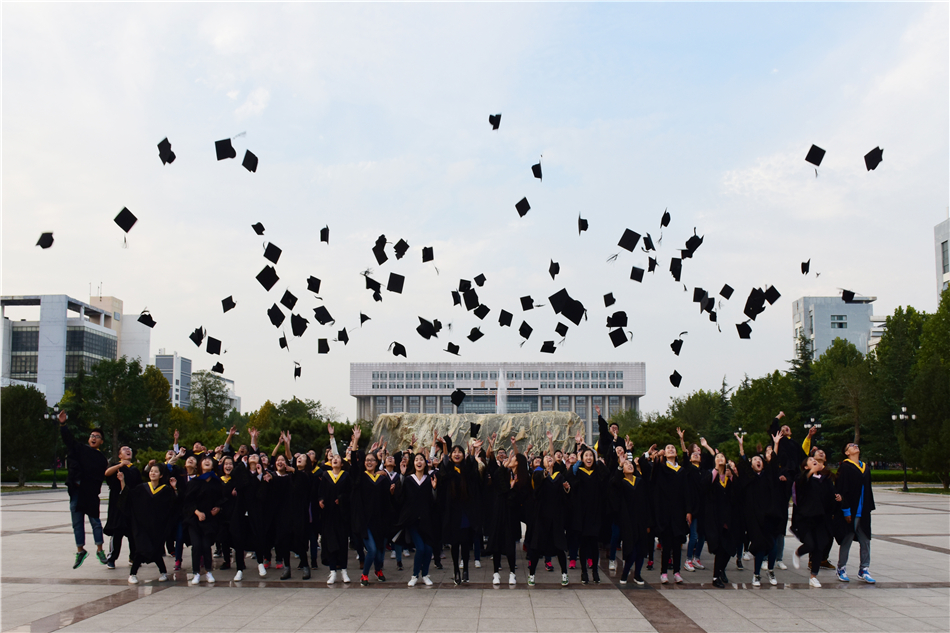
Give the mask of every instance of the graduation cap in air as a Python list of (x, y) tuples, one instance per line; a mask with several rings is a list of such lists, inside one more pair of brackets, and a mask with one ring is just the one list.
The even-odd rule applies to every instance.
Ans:
[(221, 351), (221, 341), (213, 337), (208, 336), (206, 346), (206, 352), (213, 355), (219, 355)]
[(612, 343), (615, 348), (629, 341), (626, 332), (622, 329), (616, 329), (609, 332), (609, 337)]
[(399, 260), (405, 255), (409, 248), (409, 244), (403, 239), (400, 239), (394, 246), (395, 255), (397, 260)]
[(630, 279), (641, 283), (645, 273), (644, 269), (634, 266), (633, 265), (631, 272)]
[(480, 274), (474, 278), (474, 282), (478, 287), (482, 287), (486, 283), (487, 279), (484, 274)]
[(560, 269), (559, 264), (551, 260), (548, 271), (552, 279), (553, 280), (558, 273), (559, 275)]
[(743, 312), (748, 317), (753, 320), (761, 313), (764, 311), (765, 307), (764, 305), (766, 300), (765, 292), (757, 288), (753, 288), (748, 298)]
[(700, 302), (701, 312), (706, 311), (712, 313), (713, 309), (715, 306), (715, 298), (708, 296), (703, 300), (705, 301)]
[(216, 363), (215, 363), (211, 370), (212, 372), (222, 374), (224, 373), (224, 367), (222, 363), (218, 362)]
[(692, 257), (692, 255), (699, 247), (703, 242), (704, 238), (697, 235), (694, 227), (694, 235), (689, 238), (686, 243), (686, 247), (689, 252), (689, 257)]
[(291, 322), (292, 332), (295, 337), (301, 337), (305, 332), (309, 324), (308, 320), (303, 317), (296, 314), (291, 314)]
[(459, 305), (462, 303), (460, 294), (458, 291), (452, 290), (451, 293), (453, 300), (453, 305)]
[(167, 137), (157, 144), (160, 158), (163, 164), (169, 164), (175, 161), (176, 155), (172, 150), (170, 142)]
[(769, 304), (772, 305), (782, 296), (777, 289), (773, 286), (769, 286), (765, 292), (764, 297)]
[(360, 324), (362, 327), (362, 324), (371, 319), (370, 317), (362, 313), (360, 313)]
[(268, 243), (265, 249), (264, 256), (267, 260), (273, 262), (271, 263), (277, 264), (282, 252), (282, 250), (278, 247), (272, 243)]
[(842, 290), (842, 298), (845, 303), (849, 303), (853, 302), (855, 295), (854, 291), (846, 290)]
[(329, 353), (329, 341), (325, 338), (319, 338), (318, 341), (318, 354), (325, 354)]
[(302, 373), (302, 369), (300, 364), (299, 363), (295, 361), (294, 364), (295, 364), (294, 371), (293, 375), (295, 380), (299, 377), (300, 377)]
[(137, 221), (137, 217), (125, 207), (124, 207), (114, 219), (114, 221), (124, 232), (128, 233)]
[(677, 388), (679, 387), (681, 382), (682, 378), (678, 371), (674, 370), (673, 374), (671, 374), (669, 378), (672, 385)]
[(52, 232), (46, 232), (42, 233), (36, 244), (36, 245), (41, 247), (43, 249), (48, 249), (53, 245), (54, 239)]
[(284, 294), (279, 302), (289, 310), (293, 310), (297, 302), (297, 297), (292, 294), (288, 289)]
[(581, 318), (584, 318), (586, 311), (582, 303), (572, 297), (562, 311), (562, 313), (565, 317), (576, 325), (580, 325)]
[(477, 293), (474, 289), (469, 289), (463, 292), (463, 296), (465, 308), (470, 311), (478, 307), (480, 303)]
[(241, 166), (245, 167), (249, 172), (256, 172), (258, 164), (258, 157), (247, 149)]
[(137, 320), (139, 322), (145, 325), (150, 328), (154, 327), (156, 323), (152, 317), (147, 309), (143, 310)]
[(588, 230), (589, 226), (588, 220), (584, 219), (579, 215), (578, 218), (578, 234), (580, 235), (581, 232)]
[(534, 308), (534, 304), (533, 300), (531, 296), (523, 296), (520, 300), (523, 311), (527, 311)]
[(510, 327), (513, 317), (512, 313), (502, 309), (499, 315), (499, 326), (505, 326)]
[(269, 265), (268, 265), (255, 277), (263, 287), (268, 291), (275, 285), (279, 278), (274, 267)]
[(533, 329), (530, 325), (523, 321), (519, 329), (519, 333), (524, 339), (528, 339), (533, 331)]
[(518, 213), (520, 217), (524, 217), (530, 209), (530, 205), (525, 197), (520, 200), (515, 206)]
[(319, 306), (316, 308), (314, 308), (314, 316), (317, 321), (322, 325), (326, 325), (328, 323), (336, 322), (335, 321), (325, 306)]
[(740, 339), (748, 339), (751, 337), (752, 327), (746, 322), (736, 324), (737, 331)]
[(225, 313), (237, 306), (233, 299), (233, 296), (229, 296), (222, 300), (223, 313)]
[(385, 244), (386, 242), (385, 235), (381, 235), (377, 240), (372, 250), (378, 264), (381, 265), (389, 259), (385, 252)]
[(271, 323), (276, 327), (279, 328), (285, 319), (286, 317), (276, 303), (271, 306), (272, 307), (267, 310), (267, 314)]
[(215, 142), (215, 148), (217, 160), (232, 159), (236, 157), (236, 152), (231, 143), (231, 139), (227, 138)]
[(477, 308), (474, 309), (473, 314), (482, 320), (490, 313), (490, 308), (481, 303)]
[(451, 342), (450, 341), (447, 345), (447, 349), (443, 350), (454, 355), (458, 355), (459, 350), (459, 346)]
[(264, 235), (265, 229), (264, 225), (262, 223), (258, 222), (252, 225), (251, 225), (256, 234), (260, 236)]
[(552, 354), (556, 352), (556, 347), (554, 341), (544, 341), (540, 350), (543, 353), (547, 353)]
[(538, 164), (532, 165), (532, 172), (534, 177), (542, 181), (542, 172), (540, 160)]
[(422, 252), (422, 262), (425, 263), (434, 260), (434, 247), (423, 247)]
[(478, 436), (481, 426), (482, 425), (472, 422), (470, 424), (470, 437), (474, 438)]
[(320, 241), (323, 242), (329, 243), (329, 230), (328, 226), (326, 226), (320, 230)]
[(346, 329), (343, 329), (338, 332), (337, 336), (336, 341), (341, 342), (345, 345), (348, 343), (349, 338)]
[(390, 273), (389, 280), (387, 286), (387, 290), (398, 294), (402, 293), (405, 279), (405, 277), (396, 273)]
[(876, 147), (864, 156), (866, 167), (868, 171), (874, 170), (883, 160), (883, 151), (880, 147)]
[(654, 251), (656, 250), (653, 242), (652, 238), (648, 232), (643, 238), (643, 248), (644, 252)]
[(466, 394), (460, 389), (456, 389), (451, 395), (451, 400), (453, 405), (457, 407), (465, 400)]
[(810, 269), (810, 258), (809, 260), (801, 263), (801, 272), (803, 275), (807, 275)]
[(820, 166), (821, 163), (825, 154), (825, 150), (813, 144), (812, 144), (805, 158), (806, 161), (816, 166)]
[(668, 210), (664, 210), (664, 212), (661, 218), (660, 227), (668, 227), (671, 221), (671, 217)]
[(670, 264), (670, 271), (674, 279), (679, 282), (681, 277), (682, 271), (682, 260), (679, 258), (672, 258)]
[(711, 310), (709, 310), (709, 321), (712, 322), (717, 322), (717, 313)]
[(189, 339), (198, 347), (200, 347), (203, 341), (205, 334), (205, 332), (203, 328), (199, 326), (189, 335)]
[(405, 358), (407, 357), (406, 353), (406, 349), (403, 345), (398, 342), (393, 341), (389, 348), (392, 352), (394, 356), (401, 356)]
[(431, 338), (437, 336), (436, 331), (433, 323), (421, 317), (418, 317), (420, 323), (416, 330), (424, 339), (428, 340)]
[(471, 289), (472, 289), (472, 282), (468, 280), (464, 279), (460, 279), (459, 284), (458, 291), (463, 293)]
[(607, 317), (606, 327), (611, 328), (622, 328), (627, 326), (628, 322), (628, 318), (625, 311), (618, 311), (613, 313), (613, 315)]
[(672, 342), (670, 346), (675, 355), (679, 356), (683, 344), (683, 340), (681, 338), (677, 338)]
[(563, 323), (558, 323), (555, 329), (556, 333), (561, 337), (565, 337), (569, 329), (567, 325)]
[(285, 334), (281, 334), (283, 335), (279, 338), (279, 345), (281, 349), (288, 349), (289, 352), (289, 348), (287, 340), (287, 339)]
[(308, 290), (316, 294), (319, 293), (321, 285), (321, 280), (313, 276), (310, 276), (307, 281)]
[(608, 293), (604, 295), (604, 301), (605, 307), (609, 307), (615, 304), (616, 301), (612, 293)]
[(699, 287), (695, 287), (693, 294), (693, 302), (700, 303), (704, 302), (708, 295), (707, 291)]
[(501, 113), (493, 115), (489, 115), (488, 119), (490, 124), (493, 130), (497, 130), (499, 128), (501, 119)]
[(732, 287), (727, 284), (725, 284), (720, 291), (719, 295), (727, 300), (730, 299), (734, 291)]
[(484, 336), (478, 327), (473, 327), (470, 332), (467, 338), (472, 342), (475, 342)]
[(567, 288), (563, 288), (553, 295), (549, 296), (548, 299), (552, 308), (556, 314), (562, 313), (571, 298), (566, 289)]
[(658, 260), (652, 257), (649, 257), (648, 268), (648, 272), (649, 272), (653, 273), (657, 266), (658, 266)]
[(636, 232), (626, 228), (618, 244), (622, 248), (631, 252), (636, 248), (641, 236)]

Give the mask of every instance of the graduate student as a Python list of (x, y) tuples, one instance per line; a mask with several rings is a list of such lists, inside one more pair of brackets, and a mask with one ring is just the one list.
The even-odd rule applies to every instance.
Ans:
[(653, 511), (649, 487), (650, 473), (652, 462), (644, 456), (628, 460), (626, 453), (633, 449), (633, 444), (628, 444), (626, 452), (616, 448), (621, 469), (613, 475), (611, 483), (611, 494), (620, 526), (620, 536), (624, 562), (620, 579), (621, 586), (627, 584), (631, 567), (634, 572), (633, 580), (638, 585), (646, 584), (641, 575), (643, 564), (648, 551), (653, 548)]
[(687, 477), (693, 502), (691, 510), (694, 520), (690, 522), (686, 556), (686, 560), (683, 564), (684, 570), (692, 572), (705, 569), (701, 561), (701, 554), (706, 541), (703, 517), (703, 506), (701, 502), (703, 485), (702, 470), (710, 470), (713, 466), (712, 458), (713, 452), (704, 453), (701, 446), (694, 442), (687, 448), (684, 438), (685, 432), (677, 426), (676, 432), (679, 436), (682, 453), (682, 463), (687, 472)]
[[(792, 516), (792, 531), (802, 543), (793, 553), (793, 566), (798, 570), (801, 565), (800, 558), (808, 553), (810, 574), (809, 584), (813, 587), (822, 587), (817, 577), (820, 567), (822, 556), (832, 538), (832, 517), (836, 500), (834, 489), (827, 477), (821, 475), (822, 465), (813, 457), (808, 457), (802, 465), (802, 471), (795, 481), (795, 503)], [(777, 443), (780, 436), (776, 436)]]
[(514, 585), (517, 581), (514, 571), (516, 566), (515, 545), (521, 535), (521, 522), (524, 504), (529, 492), (529, 477), (526, 457), (518, 451), (515, 438), (511, 436), (511, 450), (505, 463), (500, 464), (494, 458), (493, 452), (496, 435), (493, 434), (489, 440), (487, 452), (488, 461), (487, 472), (492, 490), (494, 502), (486, 529), (488, 540), (487, 551), (492, 554), (493, 564), (493, 585), (500, 585), (501, 560), (503, 555), (507, 560), (509, 568), (509, 585)]
[(215, 464), (211, 456), (206, 454), (200, 460), (200, 473), (188, 482), (183, 501), (183, 520), (188, 529), (191, 545), (193, 577), (190, 584), (196, 585), (200, 583), (201, 577), (200, 571), (203, 564), (206, 571), (205, 580), (209, 583), (215, 582), (212, 572), (213, 563), (211, 547), (218, 529), (220, 508), (224, 487), (219, 477), (214, 472)]
[(686, 540), (693, 518), (691, 510), (694, 502), (686, 470), (677, 461), (676, 447), (669, 443), (663, 450), (655, 453), (651, 479), (653, 493), (654, 513), (657, 535), (662, 544), (660, 581), (664, 584), (669, 582), (667, 573), (672, 559), (673, 580), (677, 583), (684, 582), (680, 573), (681, 557), (681, 546)]
[[(350, 530), (350, 510), (349, 505), (351, 480), (347, 471), (343, 470), (344, 461), (337, 452), (330, 456), (330, 468), (325, 471), (319, 485), (318, 504), (321, 510), (321, 540), (322, 546), (321, 555), (323, 564), (329, 568), (328, 585), (335, 584), (339, 572), (344, 583), (351, 582), (346, 569), (347, 564)], [(358, 435), (358, 427), (353, 435)]]
[(108, 569), (114, 570), (116, 561), (121, 553), (122, 539), (127, 538), (129, 546), (129, 561), (132, 562), (135, 548), (134, 536), (131, 529), (131, 519), (128, 508), (120, 504), (121, 487), (118, 474), (122, 473), (126, 486), (134, 488), (142, 483), (142, 477), (137, 468), (132, 462), (133, 452), (129, 446), (124, 446), (119, 449), (119, 462), (105, 470), (105, 480), (110, 490), (107, 519), (106, 524), (103, 529), (103, 533), (110, 537), (110, 548), (106, 565)]
[(401, 479), (397, 494), (398, 514), (397, 527), (405, 533), (415, 549), (412, 575), (407, 586), (415, 586), (421, 578), (426, 587), (434, 584), (429, 575), (429, 568), (433, 554), (433, 528), (438, 519), (435, 508), (438, 482), (437, 477), (434, 473), (429, 473), (425, 454), (417, 453), (412, 457), (412, 471), (409, 473), (408, 463), (400, 463)]
[(704, 512), (705, 532), (709, 551), (714, 554), (713, 585), (722, 589), (729, 582), (725, 572), (726, 565), (736, 550), (736, 540), (742, 536), (736, 531), (736, 502), (735, 465), (728, 462), (723, 453), (717, 453), (714, 459), (715, 464), (713, 469), (704, 472)]
[(68, 466), (67, 485), (70, 501), (70, 512), (77, 551), (73, 567), (75, 569), (82, 565), (88, 554), (85, 549), (85, 518), (88, 517), (97, 549), (96, 555), (101, 564), (107, 564), (107, 559), (103, 549), (103, 535), (100, 514), (99, 494), (108, 464), (106, 456), (100, 452), (103, 441), (103, 431), (99, 428), (95, 428), (90, 432), (87, 444), (79, 444), (66, 426), (67, 415), (65, 410), (61, 410), (58, 416), (61, 435), (68, 452), (67, 462)]
[(562, 586), (567, 586), (569, 582), (565, 550), (567, 549), (565, 522), (571, 487), (566, 477), (559, 471), (554, 470), (555, 460), (553, 454), (553, 434), (548, 430), (549, 449), (542, 459), (542, 468), (531, 472), (531, 495), (532, 499), (530, 520), (532, 525), (530, 536), (527, 540), (529, 565), (528, 586), (535, 585), (535, 574), (540, 556), (556, 557), (560, 566)]
[(128, 512), (130, 533), (134, 534), (135, 550), (128, 580), (129, 584), (138, 584), (137, 574), (142, 564), (155, 562), (160, 574), (158, 579), (161, 583), (167, 580), (167, 572), (164, 560), (164, 542), (168, 524), (173, 516), (172, 510), (178, 502), (176, 487), (177, 481), (175, 477), (170, 477), (166, 469), (151, 461), (145, 468), (146, 482), (131, 486), (125, 473), (120, 470), (115, 474), (120, 486), (120, 502)]
[(365, 551), (365, 555), (360, 582), (363, 587), (369, 584), (368, 575), (371, 567), (375, 569), (376, 581), (382, 582), (386, 581), (383, 571), (385, 546), (393, 519), (392, 498), (395, 494), (396, 484), (379, 469), (379, 463), (375, 443), (365, 455), (359, 449), (352, 454), (353, 459), (350, 501), (352, 512), (352, 530), (358, 536)]
[(840, 516), (836, 522), (839, 552), (836, 574), (840, 582), (849, 582), (846, 569), (852, 542), (857, 538), (860, 550), (860, 564), (858, 577), (865, 582), (872, 584), (876, 582), (869, 572), (871, 531), (871, 512), (875, 509), (870, 466), (860, 460), (860, 446), (852, 442), (845, 445), (844, 450), (845, 460), (841, 463), (835, 478), (835, 489), (840, 498)]
[(768, 447), (765, 456), (753, 455), (750, 459), (745, 452), (743, 435), (735, 433), (739, 446), (740, 458), (738, 483), (743, 492), (740, 511), (743, 516), (745, 529), (749, 542), (749, 550), (754, 557), (753, 586), (761, 586), (761, 564), (767, 559), (767, 577), (771, 585), (777, 585), (774, 569), (777, 555), (778, 532), (784, 529), (787, 515), (782, 484), (778, 479), (778, 461), (772, 447)]
[(242, 582), (245, 568), (244, 560), (245, 556), (244, 546), (248, 531), (244, 495), (240, 494), (238, 486), (248, 475), (246, 467), (240, 461), (236, 467), (233, 457), (226, 454), (219, 464), (219, 475), (223, 485), (219, 529), (217, 540), (221, 545), (223, 561), (220, 570), (230, 569), (232, 548), (234, 552), (236, 571), (234, 582)]
[[(455, 583), (468, 582), (469, 556), (473, 537), (472, 527), (481, 525), (480, 500), (481, 479), (478, 463), (473, 455), (466, 456), (462, 445), (452, 445), (451, 438), (447, 437), (436, 439), (442, 448), (443, 459), (440, 471), (440, 481), (439, 492), (443, 515), (442, 539), (450, 545)], [(476, 440), (476, 452), (481, 446), (481, 442)]]
[[(600, 583), (598, 541), (601, 537), (602, 529), (606, 526), (607, 496), (610, 471), (616, 467), (616, 456), (609, 442), (600, 443), (602, 450), (609, 450), (609, 454), (600, 453), (608, 462), (599, 461), (594, 449), (584, 444), (582, 434), (578, 433), (574, 442), (581, 447), (579, 461), (575, 464), (569, 481), (571, 486), (571, 514), (572, 526), (579, 536), (579, 553), (582, 571), (581, 582), (586, 585), (592, 578), (595, 583)], [(609, 434), (607, 423), (600, 414), (600, 407), (595, 407), (598, 413), (598, 424), (601, 437), (606, 438)], [(588, 561), (590, 561), (590, 576), (588, 572)]]

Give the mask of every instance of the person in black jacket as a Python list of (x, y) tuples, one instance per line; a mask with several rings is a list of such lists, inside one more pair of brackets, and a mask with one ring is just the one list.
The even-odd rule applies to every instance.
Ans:
[[(777, 451), (778, 465), (780, 471), (779, 479), (783, 484), (786, 508), (792, 496), (792, 485), (799, 473), (807, 454), (801, 445), (792, 440), (790, 426), (782, 424), (782, 420), (785, 416), (784, 412), (780, 411), (770, 424), (769, 435), (773, 437), (778, 433), (780, 438)], [(778, 538), (776, 566), (780, 569), (786, 569), (783, 560), (784, 552), (785, 530), (787, 526), (787, 512), (786, 514), (785, 525), (780, 536)]]
[(131, 486), (125, 473), (120, 470), (115, 474), (120, 485), (120, 503), (129, 513), (130, 534), (134, 534), (135, 548), (133, 562), (128, 581), (131, 584), (138, 584), (137, 572), (143, 563), (155, 563), (160, 573), (159, 582), (167, 581), (167, 572), (164, 562), (164, 540), (169, 521), (178, 502), (175, 477), (168, 477), (168, 470), (152, 461), (145, 468), (146, 482)]
[(738, 486), (742, 489), (741, 510), (749, 543), (749, 550), (754, 556), (754, 565), (753, 586), (761, 586), (761, 569), (763, 561), (768, 560), (767, 575), (771, 585), (777, 585), (774, 569), (777, 553), (776, 543), (779, 532), (783, 532), (786, 521), (787, 511), (782, 483), (778, 479), (778, 461), (773, 450), (767, 450), (765, 457), (757, 454), (748, 459), (744, 449), (744, 437), (736, 432), (740, 453)]
[[(565, 551), (567, 547), (565, 525), (565, 519), (568, 502), (568, 496), (571, 488), (566, 476), (554, 469), (554, 457), (549, 453), (542, 458), (542, 469), (535, 470), (531, 475), (531, 483), (533, 499), (531, 520), (533, 525), (528, 543), (529, 569), (528, 586), (534, 585), (536, 568), (541, 555), (557, 558), (562, 576), (562, 587), (569, 584)], [(552, 434), (548, 430), (549, 442)]]
[[(580, 459), (569, 472), (572, 528), (578, 533), (580, 544), (579, 553), (582, 570), (581, 582), (586, 585), (589, 581), (587, 561), (591, 561), (590, 570), (593, 581), (599, 584), (599, 553), (598, 540), (605, 525), (608, 506), (609, 473), (616, 468), (616, 454), (611, 447), (609, 454), (600, 454), (606, 461), (599, 461), (594, 449), (583, 444), (583, 437), (579, 431), (574, 442), (581, 447)], [(599, 415), (598, 420), (600, 436), (606, 438), (609, 433), (606, 421)], [(613, 444), (605, 441), (601, 446), (604, 451)]]
[(792, 531), (803, 544), (793, 553), (793, 566), (797, 569), (801, 567), (800, 557), (809, 554), (809, 567), (811, 572), (809, 583), (811, 587), (822, 587), (817, 578), (823, 554), (832, 538), (831, 519), (836, 499), (840, 502), (829, 479), (821, 474), (822, 466), (814, 457), (808, 457), (802, 465), (802, 472), (795, 481), (795, 504), (792, 517)]
[(687, 556), (682, 568), (691, 572), (706, 569), (701, 560), (701, 554), (706, 541), (703, 517), (702, 490), (703, 485), (702, 470), (712, 470), (715, 452), (706, 445), (707, 452), (703, 452), (701, 446), (694, 442), (687, 448), (684, 438), (685, 432), (677, 426), (676, 432), (679, 436), (682, 452), (681, 462), (686, 471), (693, 501), (693, 506), (690, 510), (694, 520), (690, 522), (687, 546)]
[(196, 585), (200, 582), (200, 570), (203, 562), (206, 572), (205, 580), (209, 583), (215, 582), (212, 572), (213, 561), (211, 553), (211, 547), (218, 528), (220, 507), (223, 497), (224, 488), (220, 478), (214, 473), (214, 460), (206, 454), (200, 461), (200, 474), (188, 482), (183, 502), (183, 521), (188, 528), (191, 544), (193, 576), (191, 584)]
[(246, 466), (241, 461), (236, 465), (233, 458), (229, 455), (225, 455), (219, 464), (220, 476), (223, 486), (223, 495), (221, 506), (218, 541), (221, 545), (223, 560), (220, 570), (230, 569), (232, 547), (234, 549), (235, 563), (237, 571), (234, 578), (235, 583), (242, 581), (245, 568), (245, 552), (244, 548), (246, 536), (246, 509), (244, 497), (239, 493), (239, 485), (248, 475)]
[(661, 556), (661, 583), (668, 583), (667, 571), (671, 557), (675, 583), (682, 583), (683, 579), (680, 575), (681, 547), (689, 533), (689, 527), (693, 519), (691, 509), (694, 503), (687, 476), (687, 470), (676, 462), (677, 452), (674, 444), (668, 444), (663, 451), (656, 452), (652, 472), (652, 487), (654, 494), (654, 515), (657, 533), (663, 548)]
[[(481, 527), (480, 499), (481, 481), (478, 463), (472, 455), (466, 456), (462, 445), (452, 445), (451, 437), (436, 438), (442, 446), (443, 462), (440, 472), (440, 480), (441, 484), (438, 488), (443, 510), (443, 526), (442, 537), (444, 541), (449, 543), (453, 564), (454, 578), (456, 585), (469, 580), (469, 555), (473, 539), (473, 527)], [(475, 440), (474, 451), (480, 449), (482, 442)], [(460, 561), (464, 568), (460, 574)]]
[[(512, 449), (505, 464), (499, 464), (493, 455), (494, 433), (489, 440), (487, 455), (488, 459), (487, 472), (493, 492), (494, 505), (485, 531), (488, 539), (487, 552), (493, 555), (493, 585), (500, 585), (501, 556), (506, 556), (509, 567), (509, 584), (513, 586), (517, 582), (515, 572), (515, 544), (521, 537), (521, 522), (524, 505), (529, 493), (530, 488), (526, 457), (518, 451), (514, 437), (511, 438)], [(440, 488), (445, 486), (446, 475), (442, 475)]]
[(106, 524), (103, 529), (104, 534), (110, 537), (110, 548), (107, 563), (107, 568), (113, 570), (121, 552), (121, 547), (123, 536), (128, 540), (129, 548), (129, 560), (131, 564), (135, 551), (135, 544), (134, 535), (131, 528), (131, 518), (129, 509), (119, 502), (122, 486), (117, 474), (122, 473), (125, 487), (134, 488), (142, 483), (142, 477), (137, 468), (132, 462), (133, 453), (131, 447), (124, 446), (119, 449), (119, 462), (105, 470), (105, 479), (110, 491)]
[(350, 470), (352, 474), (350, 497), (350, 504), (352, 515), (352, 530), (357, 536), (366, 552), (360, 581), (361, 586), (369, 585), (368, 575), (370, 568), (374, 568), (377, 581), (385, 582), (383, 571), (385, 546), (392, 521), (392, 497), (395, 492), (396, 484), (379, 469), (377, 454), (372, 450), (364, 455), (359, 449), (352, 454), (353, 464)]
[(404, 462), (400, 464), (401, 480), (397, 493), (399, 509), (397, 527), (404, 532), (415, 548), (412, 576), (408, 583), (409, 587), (416, 586), (420, 576), (426, 586), (430, 586), (434, 583), (429, 577), (429, 567), (433, 554), (433, 537), (435, 524), (438, 520), (435, 507), (438, 482), (436, 473), (427, 473), (427, 464), (425, 454), (418, 453), (413, 456), (412, 468), (413, 472), (407, 475), (409, 465)]
[(709, 551), (714, 554), (713, 585), (723, 589), (728, 581), (725, 572), (726, 565), (735, 551), (737, 538), (741, 538), (736, 529), (736, 490), (735, 465), (728, 462), (723, 452), (715, 455), (715, 468), (703, 472), (704, 517), (705, 529)]
[[(641, 575), (644, 558), (653, 545), (653, 513), (649, 485), (651, 462), (645, 457), (637, 457), (631, 462), (618, 452), (618, 457), (621, 461), (621, 470), (614, 475), (611, 484), (613, 497), (619, 521), (624, 564), (620, 579), (621, 586), (627, 584), (631, 567), (634, 571), (634, 582), (638, 585), (646, 584)], [(632, 444), (627, 450), (633, 450)]]
[(67, 487), (70, 499), (70, 511), (77, 550), (73, 568), (78, 568), (88, 556), (85, 547), (85, 532), (84, 521), (87, 516), (92, 529), (94, 541), (97, 547), (97, 557), (101, 564), (107, 564), (107, 559), (103, 549), (103, 535), (100, 517), (100, 505), (99, 496), (108, 464), (107, 457), (98, 450), (103, 444), (103, 431), (97, 427), (91, 431), (86, 445), (78, 443), (66, 426), (67, 415), (65, 410), (61, 410), (58, 417), (61, 435), (68, 452), (68, 464)]
[(836, 522), (836, 535), (839, 545), (839, 554), (837, 566), (837, 575), (839, 580), (845, 582), (849, 581), (846, 571), (846, 567), (853, 539), (857, 538), (860, 546), (860, 564), (858, 578), (873, 585), (876, 581), (869, 575), (871, 530), (871, 513), (875, 508), (873, 492), (871, 484), (871, 469), (868, 464), (860, 460), (860, 449), (857, 443), (847, 443), (844, 449), (846, 459), (841, 463), (835, 478), (836, 491), (840, 498), (840, 509)]
[[(342, 469), (344, 462), (338, 453), (333, 453), (330, 459), (330, 468), (325, 471), (319, 485), (318, 504), (321, 509), (321, 540), (322, 546), (321, 553), (323, 562), (329, 569), (328, 585), (336, 582), (338, 570), (344, 583), (350, 583), (346, 568), (347, 564), (351, 517), (349, 506), (351, 481), (349, 472)], [(358, 427), (354, 434), (358, 433)]]

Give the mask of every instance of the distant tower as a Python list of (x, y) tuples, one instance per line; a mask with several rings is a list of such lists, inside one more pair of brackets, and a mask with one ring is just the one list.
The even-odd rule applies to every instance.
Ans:
[(498, 373), (498, 381), (496, 393), (496, 413), (503, 414), (507, 413), (507, 377), (502, 366), (500, 366)]

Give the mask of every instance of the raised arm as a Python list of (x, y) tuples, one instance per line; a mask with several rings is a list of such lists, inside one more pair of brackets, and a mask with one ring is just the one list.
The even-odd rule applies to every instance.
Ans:
[(286, 432), (284, 445), (285, 447), (285, 456), (288, 462), (288, 465), (292, 466), (294, 462), (292, 453), (290, 447), (291, 435), (289, 430)]
[[(687, 449), (684, 438), (685, 433), (680, 427), (676, 427), (676, 431), (680, 439), (681, 449), (685, 456), (687, 453)], [(688, 454), (687, 456), (688, 459)]]
[(738, 442), (739, 446), (739, 452), (740, 456), (744, 458), (745, 456), (744, 448), (743, 435), (736, 431), (734, 434)]

